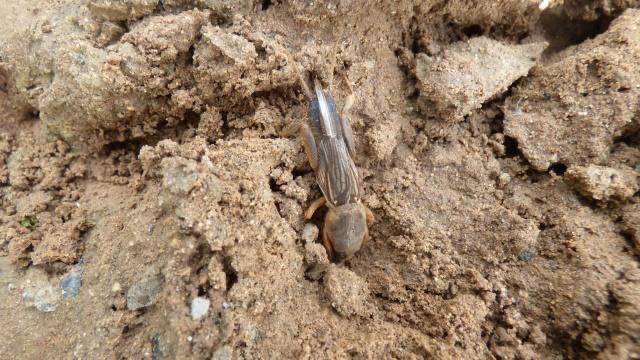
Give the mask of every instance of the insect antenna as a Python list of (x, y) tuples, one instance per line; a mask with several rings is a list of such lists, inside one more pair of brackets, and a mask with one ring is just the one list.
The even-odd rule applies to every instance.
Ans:
[(333, 86), (334, 74), (337, 62), (337, 43), (334, 42), (331, 53), (333, 54), (330, 57), (330, 69), (328, 81), (329, 89), (332, 93), (334, 90)]
[(294, 60), (290, 52), (287, 51), (287, 61), (291, 63), (293, 66), (297, 77), (300, 84), (308, 99), (313, 99), (313, 96), (307, 83), (302, 74), (302, 72), (300, 69), (300, 64)]

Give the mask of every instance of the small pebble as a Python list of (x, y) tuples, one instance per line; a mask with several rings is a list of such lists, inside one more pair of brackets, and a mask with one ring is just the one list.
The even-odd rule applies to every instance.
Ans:
[(115, 282), (112, 286), (111, 290), (112, 292), (117, 293), (121, 291), (122, 289), (121, 284), (119, 282)]
[(501, 173), (498, 178), (498, 185), (501, 187), (506, 186), (511, 180), (511, 176), (507, 173)]
[(541, 0), (539, 4), (539, 8), (541, 11), (546, 9), (549, 5), (550, 4), (550, 0)]
[(212, 356), (212, 360), (228, 360), (232, 359), (233, 352), (231, 347), (230, 347), (226, 345), (224, 346), (219, 348), (214, 352)]
[(63, 298), (67, 299), (68, 298), (73, 298), (77, 297), (80, 291), (81, 283), (81, 276), (82, 274), (80, 268), (74, 268), (68, 273), (64, 276), (61, 283), (62, 291)]
[(127, 308), (130, 310), (136, 310), (150, 306), (156, 302), (158, 297), (164, 286), (164, 276), (161, 274), (156, 274), (154, 275), (145, 277), (134, 284), (130, 287), (126, 294), (127, 304)]
[(311, 223), (307, 223), (304, 227), (302, 233), (302, 238), (306, 244), (314, 243), (318, 237), (319, 233), (319, 230), (317, 226)]
[(167, 356), (168, 350), (166, 349), (161, 337), (158, 333), (156, 335), (152, 337), (152, 350), (151, 357), (152, 355), (152, 360), (159, 360), (164, 358)]
[(33, 306), (38, 310), (44, 312), (52, 312), (56, 310), (61, 296), (58, 290), (48, 283), (47, 285), (39, 288), (29, 288), (25, 289), (22, 295), (23, 300), (27, 306)]
[(198, 177), (197, 164), (194, 160), (178, 158), (164, 158), (161, 163), (164, 186), (171, 192), (175, 194), (188, 194), (195, 186)]
[(529, 250), (522, 250), (518, 256), (518, 259), (522, 261), (528, 262), (530, 261), (535, 257), (535, 253)]
[(193, 320), (199, 320), (205, 316), (208, 313), (210, 305), (210, 300), (204, 297), (197, 297), (192, 300), (191, 307), (191, 315)]

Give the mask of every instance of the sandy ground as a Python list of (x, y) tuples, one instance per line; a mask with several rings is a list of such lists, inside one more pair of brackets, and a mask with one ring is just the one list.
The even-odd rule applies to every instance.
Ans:
[[(361, 1), (95, 0), (21, 0), (0, 3), (0, 324), (0, 358), (121, 359), (421, 358), (454, 359), (640, 359), (640, 10), (638, 1), (552, 0), (542, 12), (538, 1)], [(320, 78), (342, 104), (348, 92), (345, 80), (353, 84), (356, 101), (351, 117), (364, 193), (362, 201), (376, 214), (370, 239), (352, 259), (332, 264), (317, 238), (324, 210), (305, 223), (302, 212), (320, 193), (295, 130), (308, 117), (307, 102), (295, 69)]]

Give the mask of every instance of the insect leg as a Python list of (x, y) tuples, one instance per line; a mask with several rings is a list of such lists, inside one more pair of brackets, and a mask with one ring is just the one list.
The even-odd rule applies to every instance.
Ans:
[(297, 75), (303, 89), (308, 99), (312, 99), (312, 94), (307, 84), (300, 71), (299, 70), (297, 65), (295, 65)]
[(355, 156), (355, 145), (354, 143), (352, 131), (348, 120), (346, 117), (341, 117), (340, 120), (341, 126), (343, 131), (342, 131), (347, 147), (347, 149), (351, 157), (354, 158)]
[(304, 123), (305, 124), (300, 125), (300, 136), (309, 162), (311, 166), (315, 172), (318, 167), (318, 154), (317, 147), (314, 136), (308, 124)]
[(311, 204), (306, 210), (304, 215), (307, 220), (311, 219), (316, 210), (325, 204), (326, 200), (324, 197), (320, 197), (311, 203)]
[(348, 149), (351, 156), (354, 157), (355, 155), (355, 148), (353, 136), (351, 127), (349, 123), (349, 112), (355, 101), (355, 96), (353, 92), (353, 89), (345, 75), (344, 80), (347, 85), (349, 89), (349, 95), (346, 97), (342, 112), (341, 111), (340, 121), (344, 138)]
[(375, 216), (371, 210), (367, 207), (363, 205), (365, 212), (367, 224), (370, 225), (374, 223), (375, 221)]
[(345, 118), (349, 116), (350, 108), (354, 105), (355, 101), (355, 97), (354, 93), (353, 88), (347, 77), (343, 73), (343, 79), (348, 88), (349, 92), (348, 96), (346, 97), (344, 105), (342, 110), (341, 117)]
[(322, 241), (324, 247), (325, 247), (329, 260), (333, 259), (333, 248), (331, 240), (326, 229), (327, 228), (326, 224), (326, 220), (323, 228)]

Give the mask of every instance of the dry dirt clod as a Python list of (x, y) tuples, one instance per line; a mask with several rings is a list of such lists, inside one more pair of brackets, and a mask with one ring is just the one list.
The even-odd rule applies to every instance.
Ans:
[(350, 270), (341, 266), (331, 265), (328, 269), (324, 277), (325, 287), (325, 293), (332, 307), (340, 314), (347, 317), (355, 315), (365, 315), (368, 310), (368, 304), (367, 299), (369, 295), (369, 289), (365, 281)]
[(319, 280), (325, 273), (330, 263), (326, 250), (321, 244), (317, 242), (319, 231), (318, 227), (311, 223), (306, 223), (302, 231), (302, 238), (304, 242), (304, 255), (305, 261), (308, 265), (305, 275), (308, 278), (312, 280)]
[(568, 181), (573, 184), (578, 192), (595, 200), (603, 201), (616, 200), (626, 200), (633, 196), (640, 188), (640, 174), (633, 170), (627, 169), (616, 169), (603, 166), (593, 165), (587, 166), (577, 166), (569, 168), (565, 174)]
[(90, 0), (87, 5), (94, 16), (113, 21), (131, 20), (151, 14), (156, 8), (160, 0)]
[(563, 10), (570, 18), (588, 21), (596, 21), (605, 18), (615, 17), (621, 13), (627, 8), (640, 7), (640, 1), (636, 0), (565, 0), (563, 4)]
[(401, 135), (402, 119), (394, 114), (387, 117), (366, 132), (365, 136), (373, 155), (379, 160), (387, 159), (391, 154), (400, 140)]
[(640, 256), (640, 204), (629, 204), (624, 209), (624, 214), (622, 219), (623, 225), (623, 232), (628, 236), (631, 241), (631, 244), (635, 253)]
[(184, 195), (188, 194), (193, 188), (198, 178), (197, 163), (193, 160), (175, 157), (164, 158), (161, 163), (164, 186), (172, 193)]
[(603, 164), (607, 159), (615, 138), (626, 133), (631, 134), (639, 128), (637, 113), (640, 105), (637, 100), (640, 93), (640, 76), (637, 69), (640, 65), (640, 10), (629, 9), (611, 23), (607, 31), (566, 51), (561, 59), (546, 66), (538, 67), (530, 77), (513, 89), (513, 95), (506, 100), (504, 108), (504, 132), (517, 140), (519, 149), (536, 170), (545, 171), (553, 164), (559, 162), (568, 165)]
[(447, 121), (460, 121), (473, 110), (480, 108), (484, 102), (506, 91), (513, 82), (527, 74), (546, 47), (546, 43), (538, 43), (522, 45), (510, 45), (485, 37), (475, 37), (466, 42), (458, 42), (443, 50), (439, 55), (429, 56), (423, 53), (416, 55), (416, 64), (415, 73), (419, 83), (420, 96), (418, 100), (418, 104), (422, 112), (430, 116), (434, 116)]

